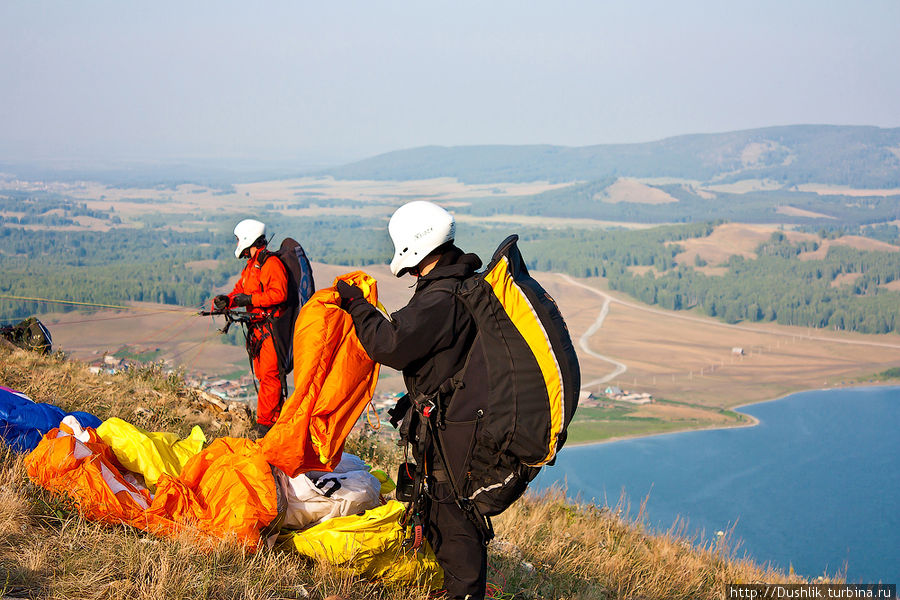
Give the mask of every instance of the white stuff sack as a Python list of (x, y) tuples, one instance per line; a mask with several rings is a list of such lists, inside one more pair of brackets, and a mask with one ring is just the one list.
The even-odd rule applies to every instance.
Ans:
[(381, 505), (381, 482), (368, 472), (368, 467), (357, 456), (345, 454), (334, 472), (309, 472), (290, 479), (282, 471), (277, 471), (278, 479), (287, 499), (287, 505), (284, 526), (289, 528), (304, 529), (318, 524), (331, 518), (358, 514)]

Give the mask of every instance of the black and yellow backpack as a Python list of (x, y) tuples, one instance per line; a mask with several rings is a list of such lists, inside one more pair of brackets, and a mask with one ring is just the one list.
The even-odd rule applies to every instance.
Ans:
[[(461, 282), (454, 293), (472, 314), (478, 330), (463, 368), (430, 397), (409, 398), (421, 424), (419, 433), (400, 431), (410, 444), (425, 436), (440, 455), (461, 506), (474, 512), (482, 520), (500, 513), (521, 496), (542, 467), (552, 462), (566, 440), (566, 429), (576, 410), (580, 387), (580, 372), (576, 354), (566, 325), (556, 303), (528, 271), (513, 234), (498, 247), (486, 269)], [(416, 491), (411, 483), (409, 498), (415, 504)], [(392, 412), (396, 420), (407, 411), (403, 409)]]

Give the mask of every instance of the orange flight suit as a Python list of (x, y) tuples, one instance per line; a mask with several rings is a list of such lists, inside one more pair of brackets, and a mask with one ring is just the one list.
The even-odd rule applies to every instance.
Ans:
[[(251, 305), (248, 310), (263, 317), (267, 316), (278, 317), (282, 311), (277, 307), (287, 299), (287, 273), (280, 259), (261, 250), (249, 259), (229, 297), (231, 299), (238, 294), (247, 294), (251, 296)], [(260, 325), (250, 326), (250, 336), (251, 346), (259, 346), (259, 353), (252, 358), (254, 372), (259, 382), (257, 414), (257, 422), (263, 425), (271, 426), (279, 416), (281, 399), (281, 382), (278, 369), (278, 360), (270, 328), (261, 321)], [(261, 264), (257, 259), (267, 256), (270, 257)]]

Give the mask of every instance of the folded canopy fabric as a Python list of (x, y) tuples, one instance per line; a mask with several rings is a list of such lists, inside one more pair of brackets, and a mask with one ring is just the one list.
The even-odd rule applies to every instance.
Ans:
[(121, 465), (130, 472), (142, 474), (146, 485), (151, 491), (155, 491), (158, 479), (164, 473), (173, 476), (179, 475), (187, 461), (202, 450), (206, 438), (199, 426), (193, 426), (190, 436), (180, 441), (174, 433), (162, 432), (149, 432), (118, 418), (110, 418), (102, 423), (96, 431), (100, 438), (108, 444)]
[(110, 523), (127, 523), (146, 529), (145, 513), (151, 504), (151, 498), (148, 490), (134, 478), (123, 474), (111, 449), (92, 429), (85, 429), (86, 436), (76, 435), (63, 429), (52, 429), (41, 441), (35, 450), (26, 457), (26, 469), (31, 480), (45, 488), (68, 496), (76, 502), (82, 514), (89, 519)]
[(65, 416), (73, 415), (83, 427), (98, 427), (101, 423), (100, 419), (89, 413), (78, 411), (69, 413), (54, 405), (46, 403), (36, 403), (23, 393), (0, 385), (0, 437), (16, 453), (27, 453), (34, 449), (45, 434), (57, 427)]
[(207, 448), (189, 459), (178, 478), (163, 474), (158, 481), (156, 494), (148, 511), (150, 516), (172, 521), (181, 526), (193, 527), (218, 539), (234, 542), (256, 550), (261, 542), (260, 532), (278, 516), (278, 498), (275, 479), (271, 469), (264, 459), (257, 442), (240, 438), (219, 438)]
[(435, 590), (443, 584), (443, 572), (427, 542), (418, 552), (404, 545), (406, 534), (401, 521), (405, 511), (404, 505), (397, 501), (390, 501), (384, 505), (367, 511), (361, 515), (333, 518), (304, 531), (292, 534), (282, 542), (283, 546), (315, 560), (322, 560), (360, 576), (380, 580), (386, 584), (398, 584), (419, 581)]
[[(370, 359), (357, 337), (351, 316), (340, 308), (340, 298), (335, 287), (317, 291), (299, 312), (294, 331), (294, 392), (285, 402), (278, 420), (260, 443), (267, 461), (292, 477), (307, 471), (331, 471), (339, 463), (346, 437), (372, 397), (377, 380), (379, 365)], [(377, 304), (377, 289), (375, 280), (360, 270), (336, 278), (360, 287), (368, 303)]]
[(93, 429), (85, 429), (87, 442), (62, 429), (51, 430), (25, 459), (28, 475), (36, 483), (49, 490), (69, 497), (76, 502), (81, 513), (89, 519), (115, 524), (123, 523), (160, 535), (172, 536), (184, 532), (197, 534), (199, 540), (213, 543), (217, 540), (233, 541), (255, 550), (260, 542), (259, 532), (277, 516), (277, 497), (274, 478), (256, 443), (245, 439), (223, 438), (215, 441), (209, 448), (189, 459), (178, 478), (161, 474), (156, 495), (152, 496), (147, 488), (119, 464), (112, 450)]

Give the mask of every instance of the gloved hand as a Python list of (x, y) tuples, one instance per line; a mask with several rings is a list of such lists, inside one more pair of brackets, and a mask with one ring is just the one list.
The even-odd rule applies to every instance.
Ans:
[(215, 309), (221, 311), (226, 309), (229, 307), (230, 301), (229, 297), (226, 295), (217, 295), (214, 299), (213, 304)]
[(343, 280), (339, 280), (336, 285), (337, 290), (341, 299), (340, 304), (340, 308), (348, 311), (352, 303), (363, 298), (363, 292), (358, 286), (349, 284)]
[(252, 300), (251, 295), (245, 294), (237, 294), (232, 298), (231, 303), (232, 307), (250, 307), (252, 304)]

